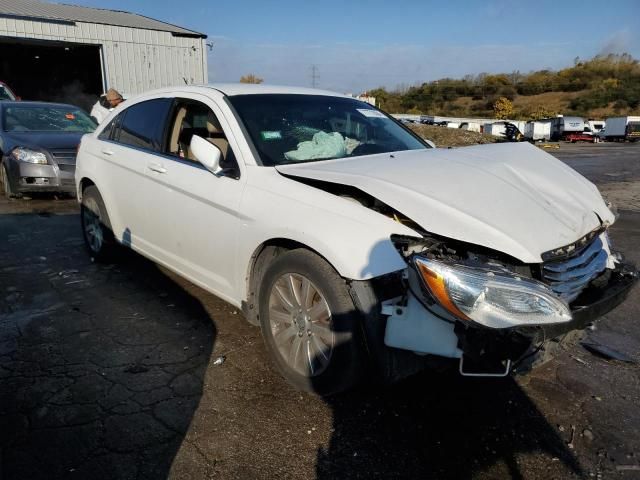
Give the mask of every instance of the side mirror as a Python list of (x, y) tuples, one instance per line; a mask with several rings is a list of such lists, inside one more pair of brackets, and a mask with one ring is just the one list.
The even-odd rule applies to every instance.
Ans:
[(204, 167), (215, 175), (220, 174), (223, 170), (220, 166), (222, 152), (216, 146), (199, 136), (193, 135), (190, 144), (190, 148), (192, 153), (195, 157)]
[(437, 148), (436, 145), (433, 141), (426, 139), (425, 138), (425, 142), (432, 148)]

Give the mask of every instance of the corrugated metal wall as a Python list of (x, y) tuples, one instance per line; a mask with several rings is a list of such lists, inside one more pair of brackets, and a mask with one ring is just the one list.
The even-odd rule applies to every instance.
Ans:
[(176, 85), (208, 83), (205, 38), (177, 37), (168, 32), (147, 30), (107, 25), (77, 22), (72, 24), (24, 19), (0, 18), (0, 37), (9, 37), (70, 42), (102, 45), (102, 53), (106, 88), (115, 88), (121, 92), (129, 94), (141, 93), (150, 89)]

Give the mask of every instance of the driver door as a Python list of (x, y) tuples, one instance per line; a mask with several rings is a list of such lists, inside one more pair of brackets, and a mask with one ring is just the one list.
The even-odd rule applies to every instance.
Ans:
[[(155, 257), (196, 283), (223, 297), (230, 297), (234, 289), (236, 245), (240, 222), (239, 206), (244, 184), (234, 153), (237, 148), (233, 140), (225, 134), (223, 114), (209, 98), (196, 94), (186, 94), (175, 99), (167, 129), (163, 155), (155, 160), (154, 165), (147, 165), (146, 174), (150, 180), (152, 204), (152, 210), (149, 214), (149, 224)], [(198, 135), (216, 145), (222, 152), (222, 166), (227, 167), (226, 174), (217, 176), (206, 169), (195, 159), (189, 147), (192, 135)]]

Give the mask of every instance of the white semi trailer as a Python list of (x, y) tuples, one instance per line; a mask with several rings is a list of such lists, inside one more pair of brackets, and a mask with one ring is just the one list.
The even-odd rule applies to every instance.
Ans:
[(604, 139), (607, 141), (623, 141), (627, 140), (632, 141), (636, 141), (640, 140), (640, 116), (625, 116), (621, 117), (615, 117), (607, 118), (604, 133)]
[(566, 139), (567, 136), (573, 134), (581, 134), (585, 132), (585, 123), (583, 118), (570, 116), (562, 116), (560, 117), (556, 117), (551, 120), (551, 140), (556, 141)]
[(531, 121), (526, 123), (523, 134), (528, 140), (535, 141), (546, 141), (550, 140), (551, 136), (551, 121)]

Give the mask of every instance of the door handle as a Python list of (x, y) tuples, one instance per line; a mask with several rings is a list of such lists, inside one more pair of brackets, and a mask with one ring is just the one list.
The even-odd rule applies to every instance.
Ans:
[(165, 169), (162, 165), (154, 163), (150, 163), (149, 165), (148, 163), (148, 169), (158, 173), (162, 173), (163, 174), (167, 172), (166, 167)]
[(102, 151), (102, 152), (104, 155), (111, 156), (115, 153), (114, 152), (110, 150), (105, 150), (107, 149), (103, 150)]

